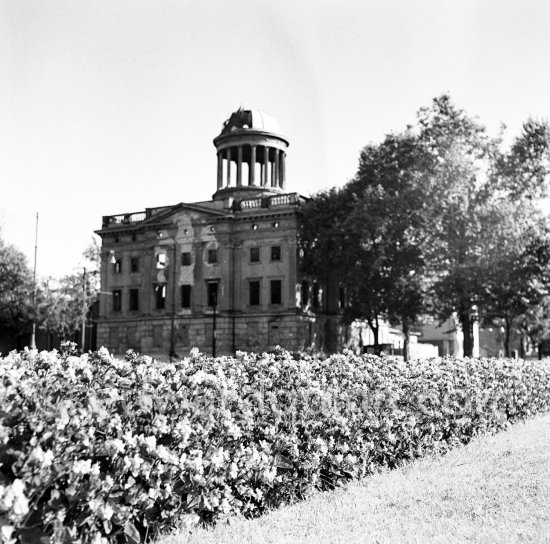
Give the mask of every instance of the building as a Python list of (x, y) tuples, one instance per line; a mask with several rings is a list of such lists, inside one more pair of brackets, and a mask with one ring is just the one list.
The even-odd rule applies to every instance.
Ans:
[(214, 141), (217, 154), (217, 185), (212, 200), (146, 209), (142, 211), (103, 217), (102, 229), (96, 231), (102, 239), (101, 288), (97, 343), (120, 353), (130, 348), (148, 354), (166, 357), (171, 353), (182, 355), (194, 346), (207, 353), (223, 354), (243, 350), (254, 351), (270, 349), (279, 344), (294, 351), (312, 348), (331, 351), (338, 348), (338, 338), (344, 336), (338, 324), (339, 300), (327, 300), (321, 286), (300, 276), (297, 240), (297, 210), (304, 197), (286, 190), (286, 155), (289, 144), (275, 120), (260, 111), (239, 109), (231, 115)]

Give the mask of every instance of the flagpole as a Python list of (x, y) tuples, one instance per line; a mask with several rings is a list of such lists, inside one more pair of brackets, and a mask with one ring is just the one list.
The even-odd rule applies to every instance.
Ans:
[[(36, 214), (35, 236), (34, 259), (33, 284), (33, 295), (32, 300), (33, 312), (36, 313), (36, 278), (37, 256), (37, 250), (38, 228), (38, 211)], [(33, 315), (32, 328), (32, 332), (30, 344), (30, 349), (36, 349), (36, 322), (35, 315)]]

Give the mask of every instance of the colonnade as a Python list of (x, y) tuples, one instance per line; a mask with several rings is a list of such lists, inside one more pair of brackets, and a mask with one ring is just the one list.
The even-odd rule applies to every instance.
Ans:
[[(219, 149), (217, 155), (218, 159), (217, 186), (218, 190), (227, 187), (234, 186), (238, 187), (247, 186), (267, 187), (285, 189), (285, 170), (286, 152), (278, 148), (268, 146), (249, 144), (244, 144)], [(248, 165), (248, 180), (243, 180), (243, 163)], [(231, 183), (233, 179), (232, 170), (234, 164), (236, 168), (235, 183)], [(257, 173), (256, 164), (261, 165)]]

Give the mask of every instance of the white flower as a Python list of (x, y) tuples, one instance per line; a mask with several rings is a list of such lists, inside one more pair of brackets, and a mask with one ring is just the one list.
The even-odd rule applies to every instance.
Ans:
[(85, 475), (90, 473), (92, 469), (92, 464), (90, 459), (85, 459), (87, 460), (81, 460), (75, 461), (73, 465), (72, 472), (75, 474), (81, 474)]
[(22, 480), (17, 479), (8, 487), (0, 486), (0, 508), (6, 510), (11, 509), (14, 514), (18, 516), (22, 516), (28, 513), (29, 510), (28, 505), (28, 501), (24, 493), (24, 484)]
[(156, 437), (154, 436), (149, 436), (144, 438), (143, 438), (141, 442), (146, 448), (150, 453), (154, 451), (155, 450), (157, 445), (156, 442)]
[(99, 514), (102, 519), (109, 520), (111, 519), (114, 513), (114, 511), (110, 504), (106, 503), (100, 507), (99, 510)]
[(198, 348), (195, 347), (190, 350), (190, 354), (192, 358), (197, 358), (200, 356), (200, 352)]
[(224, 462), (225, 458), (225, 454), (224, 450), (221, 447), (212, 455), (211, 460), (211, 465), (216, 468), (218, 468), (222, 466)]
[(116, 439), (111, 439), (106, 441), (105, 444), (106, 449), (108, 450), (110, 454), (114, 455), (116, 454), (123, 453), (125, 449), (125, 445), (123, 441), (121, 439), (115, 438)]

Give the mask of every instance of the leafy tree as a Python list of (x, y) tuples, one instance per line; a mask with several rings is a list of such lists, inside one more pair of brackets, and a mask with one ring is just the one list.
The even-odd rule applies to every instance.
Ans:
[[(493, 261), (487, 271), (488, 289), (483, 302), (484, 320), (504, 328), (504, 346), (505, 356), (509, 357), (511, 353), (510, 342), (512, 331), (523, 323), (528, 337), (532, 336), (529, 332), (530, 325), (525, 324), (532, 321), (529, 316), (540, 315), (537, 310), (550, 292), (550, 228), (542, 218), (538, 224), (534, 223), (519, 236), (512, 228), (508, 229), (508, 238), (502, 239), (499, 254)], [(509, 219), (514, 220), (514, 214), (511, 209)]]
[(361, 153), (358, 171), (354, 179), (347, 185), (347, 191), (354, 195), (357, 204), (350, 218), (350, 230), (353, 234), (353, 240), (360, 241), (361, 258), (353, 270), (357, 296), (350, 310), (351, 317), (366, 319), (374, 334), (376, 345), (378, 341), (379, 317), (402, 326), (405, 338), (404, 355), (408, 360), (409, 331), (425, 308), (424, 246), (428, 238), (426, 226), (429, 216), (426, 212), (427, 191), (429, 187), (425, 173), (426, 156), (416, 137), (410, 130), (402, 134), (389, 134), (380, 144), (366, 146)]
[(550, 296), (545, 296), (538, 304), (530, 306), (518, 319), (518, 330), (530, 341), (532, 345), (536, 347), (538, 352), (538, 358), (542, 360), (543, 352), (543, 346), (550, 341)]
[(425, 220), (425, 198), (421, 167), (423, 156), (414, 134), (388, 135), (381, 144), (366, 146), (361, 153), (357, 176), (341, 190), (332, 190), (315, 196), (301, 209), (300, 238), (304, 257), (302, 261), (304, 270), (330, 285), (336, 280), (346, 291), (346, 302), (343, 317), (346, 322), (365, 319), (374, 333), (375, 351), (379, 351), (379, 331), (381, 318), (402, 324), (406, 339), (404, 356), (408, 357), (408, 343), (409, 329), (423, 308), (423, 259), (421, 247), (425, 239), (417, 234)]
[(304, 271), (330, 284), (336, 281), (346, 288), (348, 302), (343, 316), (347, 321), (366, 320), (373, 331), (377, 346), (380, 319), (401, 323), (405, 336), (420, 314), (428, 311), (444, 320), (455, 311), (464, 333), (464, 355), (471, 355), (473, 348), (473, 325), (478, 308), (484, 319), (516, 320), (545, 295), (547, 283), (544, 259), (545, 237), (540, 229), (540, 211), (536, 206), (537, 200), (546, 195), (550, 166), (550, 129), (547, 123), (529, 120), (508, 151), (501, 151), (502, 140), (489, 138), (484, 126), (454, 105), (447, 94), (434, 99), (432, 105), (419, 111), (417, 126), (401, 134), (389, 135), (381, 143), (367, 146), (362, 150), (357, 176), (342, 189), (327, 191), (312, 198), (302, 209), (300, 232)]
[(79, 330), (88, 313), (91, 306), (99, 294), (99, 279), (98, 275), (100, 259), (100, 252), (99, 247), (95, 241), (87, 248), (83, 254), (86, 260), (86, 265), (82, 270), (78, 270), (59, 279), (47, 278), (42, 281), (39, 291), (38, 306), (41, 318), (40, 327), (48, 332), (65, 337), (69, 337)]
[(433, 280), (433, 288), (431, 292), (431, 304), (436, 314), (443, 320), (456, 311), (464, 335), (464, 354), (471, 357), (473, 346), (473, 333), (474, 308), (478, 303), (484, 288), (484, 268), (483, 259), (487, 246), (495, 238), (492, 234), (495, 220), (494, 190), (487, 175), (496, 149), (496, 142), (489, 139), (483, 126), (454, 105), (447, 94), (433, 100), (432, 107), (420, 109), (418, 117), (419, 139), (430, 159), (427, 165), (430, 180), (430, 207), (432, 236), (426, 257), (429, 264), (429, 273)]
[(32, 307), (32, 298), (33, 288), (32, 273), (29, 269), (24, 254), (14, 246), (6, 243), (0, 237), (0, 332), (9, 337), (15, 338), (28, 333), (33, 314)]
[(353, 258), (346, 223), (349, 215), (353, 209), (353, 203), (348, 199), (348, 195), (342, 190), (334, 188), (327, 191), (319, 192), (307, 201), (299, 210), (299, 242), (301, 253), (301, 268), (305, 274), (320, 280), (328, 289), (350, 268)]

